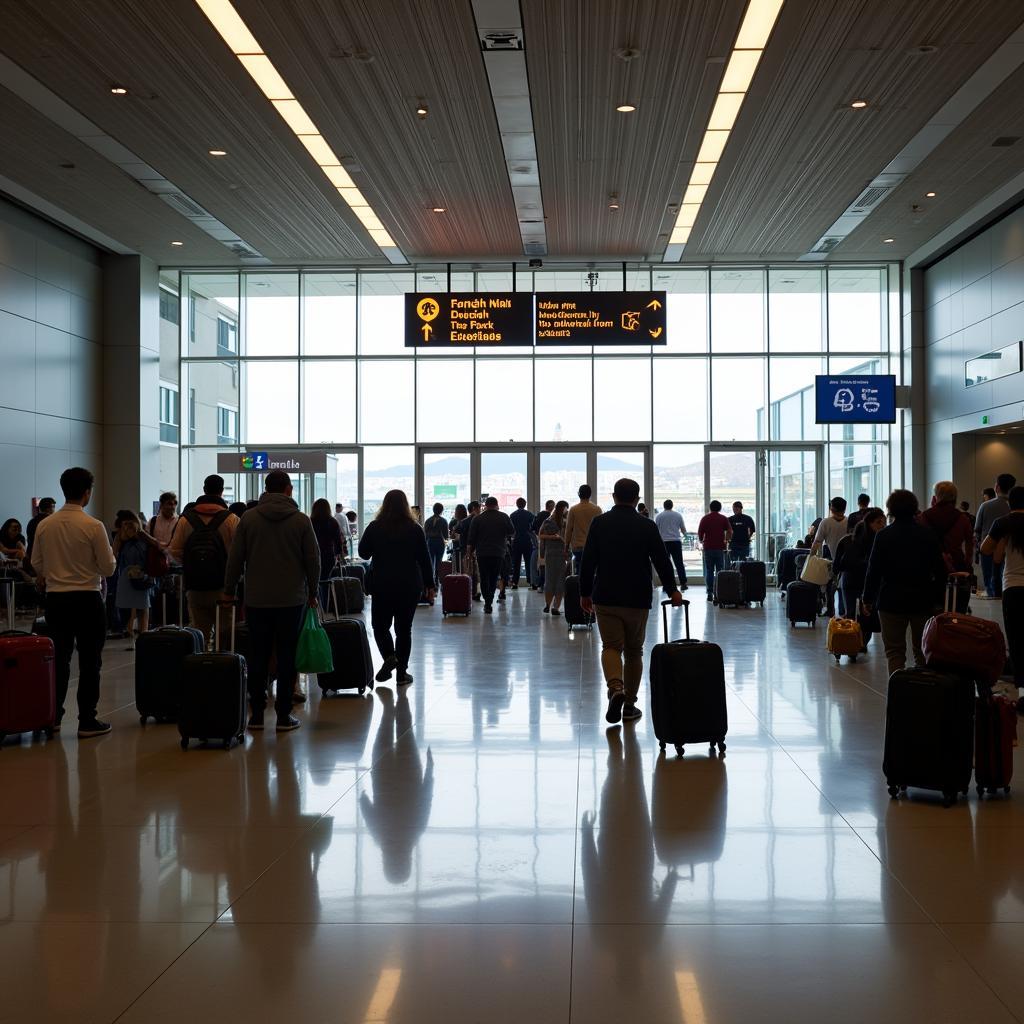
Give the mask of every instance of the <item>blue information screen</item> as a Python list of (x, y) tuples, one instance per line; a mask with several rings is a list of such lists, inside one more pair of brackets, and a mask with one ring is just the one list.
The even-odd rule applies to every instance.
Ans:
[(895, 375), (817, 375), (816, 380), (816, 424), (868, 423), (894, 423), (896, 419)]

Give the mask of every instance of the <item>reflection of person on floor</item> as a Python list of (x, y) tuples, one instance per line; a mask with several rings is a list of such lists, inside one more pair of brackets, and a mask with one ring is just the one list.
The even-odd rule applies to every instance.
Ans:
[(427, 825), (431, 811), (433, 791), (433, 758), (429, 747), (423, 771), (413, 728), (411, 709), (404, 689), (399, 691), (397, 705), (390, 690), (379, 687), (377, 691), (383, 705), (383, 713), (374, 744), (371, 776), (373, 799), (365, 792), (360, 796), (360, 806), (369, 831), (381, 849), (385, 876), (390, 883), (403, 883), (410, 877), (413, 851)]
[[(656, 926), (663, 925), (669, 914), (677, 882), (676, 870), (670, 869), (660, 887), (654, 880), (653, 834), (645, 790), (642, 752), (634, 730), (607, 729), (609, 753), (600, 809), (600, 833), (595, 842), (593, 814), (585, 814), (582, 821), (582, 867), (585, 897), (590, 920), (595, 925), (617, 924), (623, 920), (622, 911), (627, 911), (630, 920)], [(616, 942), (615, 953), (620, 980), (638, 979), (634, 971), (660, 942), (660, 928), (629, 929), (637, 933)], [(606, 935), (609, 929), (598, 929)]]

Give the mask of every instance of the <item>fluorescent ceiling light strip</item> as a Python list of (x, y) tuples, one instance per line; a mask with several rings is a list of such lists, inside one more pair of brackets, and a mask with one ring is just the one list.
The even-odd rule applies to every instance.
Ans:
[(303, 145), (378, 246), (389, 250), (385, 255), (393, 262), (405, 262), (395, 243), (320, 132), (312, 119), (292, 93), (284, 80), (229, 0), (196, 0), (197, 4), (271, 104)]
[(666, 248), (665, 259), (678, 260), (694, 226), (718, 164), (726, 146), (765, 47), (777, 21), (784, 0), (748, 0), (747, 8), (717, 94), (685, 194)]

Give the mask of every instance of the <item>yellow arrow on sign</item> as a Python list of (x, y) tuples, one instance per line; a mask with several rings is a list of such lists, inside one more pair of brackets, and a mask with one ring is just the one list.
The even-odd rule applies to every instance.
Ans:
[(657, 339), (662, 334), (663, 328), (659, 326), (656, 330), (649, 330), (648, 333), (652, 338)]
[(424, 338), (425, 342), (429, 341), (429, 338), (433, 331), (429, 323), (424, 323), (421, 328)]
[(662, 305), (659, 300), (655, 299), (648, 303), (646, 307), (655, 310), (659, 309)]

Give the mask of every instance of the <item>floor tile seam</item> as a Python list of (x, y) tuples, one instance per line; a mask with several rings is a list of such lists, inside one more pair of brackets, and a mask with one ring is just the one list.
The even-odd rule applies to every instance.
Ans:
[[(573, 1013), (573, 993), (577, 892), (578, 881), (580, 874), (580, 835), (579, 818), (581, 783), (581, 775), (583, 764), (583, 729), (576, 729), (577, 745), (577, 760), (575, 810), (573, 822), (575, 834), (574, 841), (572, 895), (570, 910), (569, 955), (567, 986), (567, 1023), (571, 1024)], [(577, 704), (578, 709), (583, 707), (586, 663), (584, 656), (584, 648), (580, 644)]]

